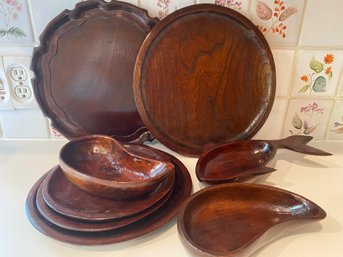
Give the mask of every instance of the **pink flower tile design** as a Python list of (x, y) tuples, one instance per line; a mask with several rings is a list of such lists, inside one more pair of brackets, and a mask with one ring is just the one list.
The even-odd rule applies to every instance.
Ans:
[(170, 11), (169, 9), (170, 5), (170, 0), (159, 0), (157, 1), (157, 5), (159, 8), (158, 16), (161, 20), (162, 19), (168, 15)]
[(28, 10), (26, 1), (20, 0), (0, 0), (0, 43), (32, 43), (33, 39), (31, 24), (30, 15)]
[(259, 29), (266, 37), (270, 44), (274, 46), (294, 46), (297, 44), (301, 21), (302, 14), (304, 6), (304, 1), (288, 0), (255, 0), (253, 8), (253, 20)]
[(242, 1), (230, 0), (215, 0), (215, 4), (218, 5), (219, 5), (230, 8), (237, 10), (240, 10), (242, 7)]
[(249, 8), (250, 0), (198, 0), (197, 2), (198, 4), (203, 3), (209, 3), (218, 5), (226, 7), (234, 10), (239, 12), (247, 17), (251, 16), (250, 15), (249, 12)]
[(330, 50), (324, 51), (316, 51), (309, 50), (305, 51), (299, 51), (298, 61), (296, 67), (296, 71), (294, 81), (293, 95), (297, 95), (308, 96), (312, 95), (333, 96), (336, 94), (336, 90), (338, 86), (339, 76), (339, 72), (342, 66), (343, 55), (341, 51), (334, 51)]
[(329, 118), (333, 102), (328, 100), (320, 100), (316, 99), (310, 100), (292, 99), (289, 104), (288, 113), (286, 117), (284, 129), (284, 136), (293, 135), (310, 135), (317, 139), (324, 139)]
[(191, 5), (195, 4), (195, 0), (142, 0), (140, 1), (139, 2), (139, 6), (142, 8), (147, 9), (151, 17), (158, 17), (161, 19), (165, 18), (166, 16), (175, 11), (182, 8)]

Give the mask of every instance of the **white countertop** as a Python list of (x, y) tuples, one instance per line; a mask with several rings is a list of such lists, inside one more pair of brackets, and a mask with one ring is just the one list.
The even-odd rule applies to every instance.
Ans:
[[(62, 256), (79, 257), (131, 256), (148, 257), (189, 256), (178, 239), (175, 219), (160, 229), (142, 237), (125, 242), (105, 246), (87, 247), (76, 246), (60, 242), (47, 237), (36, 230), (27, 219), (25, 212), (25, 203), (26, 197), (33, 184), (47, 171), (58, 163), (58, 151), (66, 141), (38, 140), (33, 141), (27, 140), (0, 140), (0, 204), (1, 208), (0, 217), (0, 257), (22, 257), (26, 256), (43, 257), (57, 257)], [(305, 155), (285, 150), (278, 150), (274, 163), (277, 171), (272, 174), (261, 177), (255, 182), (275, 186), (297, 193), (313, 201), (322, 207), (327, 213), (327, 217), (322, 221), (309, 224), (297, 232), (278, 239), (254, 253), (252, 257), (303, 257), (307, 256), (316, 257), (343, 257), (343, 250), (343, 141), (309, 143), (311, 145), (333, 153), (333, 156), (323, 157)], [(187, 166), (192, 177), (194, 192), (204, 186), (197, 181), (194, 170), (196, 159), (182, 157), (178, 154), (172, 153)], [(160, 144), (155, 142), (152, 146), (173, 153)]]

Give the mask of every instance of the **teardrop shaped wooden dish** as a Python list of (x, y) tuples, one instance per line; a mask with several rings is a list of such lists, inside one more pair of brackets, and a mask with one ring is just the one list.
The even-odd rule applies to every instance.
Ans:
[(332, 154), (327, 152), (307, 145), (308, 142), (312, 140), (311, 136), (296, 135), (278, 140), (246, 140), (233, 142), (211, 147), (200, 156), (196, 165), (196, 174), (198, 179), (203, 182), (214, 184), (226, 182), (243, 181), (252, 177), (253, 176), (264, 174), (275, 171), (274, 168), (264, 166), (275, 156), (277, 149), (283, 148), (297, 152), (312, 155), (328, 156)]
[(51, 119), (53, 126), (67, 138), (74, 138), (91, 134), (105, 134), (124, 142), (142, 142), (153, 138), (144, 125), (138, 113), (133, 96), (133, 70), (136, 57), (143, 41), (154, 25), (158, 22), (158, 18), (149, 18), (147, 11), (128, 3), (117, 1), (106, 2), (101, 0), (79, 2), (72, 11), (65, 10), (50, 22), (40, 37), (40, 46), (34, 50), (31, 68), (35, 74), (33, 85), (35, 96), (44, 114)]
[(157, 24), (143, 43), (136, 61), (134, 75), (134, 95), (138, 110), (143, 121), (156, 138), (171, 149), (179, 153), (192, 156), (197, 156), (201, 154), (208, 143), (218, 144), (251, 138), (263, 125), (270, 112), (274, 99), (276, 82), (275, 77), (275, 67), (273, 57), (267, 41), (262, 34), (251, 21), (239, 13), (228, 8), (212, 4), (197, 4), (175, 11)]
[(174, 165), (168, 161), (163, 161), (145, 157), (131, 152), (114, 139), (107, 136), (95, 135), (78, 138), (71, 141), (64, 145), (60, 151), (60, 166), (67, 178), (75, 185), (81, 189), (93, 195), (118, 200), (130, 199), (140, 197), (153, 191), (160, 185), (161, 181), (174, 172)]
[(43, 190), (42, 194), (47, 205), (55, 211), (65, 216), (86, 221), (103, 221), (117, 219), (133, 215), (145, 210), (155, 204), (168, 194), (168, 192), (173, 189), (175, 173), (172, 173), (162, 181), (160, 185), (151, 193), (138, 198), (122, 200), (115, 200), (94, 196), (78, 188), (67, 179), (59, 166), (56, 166), (43, 182)]
[(177, 223), (181, 241), (188, 250), (196, 256), (214, 256), (229, 257), (248, 256), (255, 251), (279, 236), (289, 232), (303, 224), (307, 221), (320, 220), (326, 217), (325, 211), (313, 202), (297, 194), (277, 188), (263, 185), (239, 183), (232, 183), (208, 187), (191, 196), (185, 203), (179, 213)]

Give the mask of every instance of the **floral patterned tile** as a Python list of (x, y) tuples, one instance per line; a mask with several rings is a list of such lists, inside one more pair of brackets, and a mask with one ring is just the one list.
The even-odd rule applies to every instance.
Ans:
[(337, 101), (336, 105), (335, 105), (331, 120), (329, 124), (328, 137), (330, 139), (343, 139), (343, 100), (339, 100), (341, 101)]
[(27, 1), (25, 0), (0, 0), (0, 44), (33, 44), (34, 40), (32, 29), (31, 22), (30, 14)]
[(268, 41), (271, 46), (294, 46), (297, 44), (301, 23), (305, 0), (253, 0), (253, 5), (252, 20), (266, 37)]
[(195, 4), (195, 0), (140, 0), (139, 3), (140, 7), (146, 9), (152, 17), (158, 17), (162, 19), (168, 15), (176, 10), (180, 9), (187, 6)]
[(341, 70), (343, 63), (343, 51), (334, 51), (330, 50), (324, 51), (305, 50), (299, 52), (293, 86), (293, 95), (313, 96), (317, 95), (326, 96), (335, 96), (337, 88)]
[(259, 131), (254, 137), (254, 139), (277, 139), (281, 137), (282, 135), (283, 122), (286, 114), (287, 104), (287, 100), (285, 99), (280, 99), (276, 98), (273, 105), (271, 112), (268, 118), (263, 126)]
[(275, 63), (276, 69), (276, 80), (277, 84), (276, 91), (276, 96), (287, 96), (289, 90), (292, 72), (292, 70), (294, 59), (295, 51), (291, 50), (274, 50), (272, 51)]
[(283, 136), (295, 135), (310, 135), (317, 139), (324, 139), (329, 118), (333, 104), (333, 101), (329, 100), (309, 99), (294, 99), (290, 101), (288, 108), (288, 112), (285, 120)]
[(198, 4), (203, 3), (210, 3), (219, 5), (230, 8), (241, 13), (247, 17), (249, 17), (249, 10), (250, 0), (198, 0), (197, 2)]

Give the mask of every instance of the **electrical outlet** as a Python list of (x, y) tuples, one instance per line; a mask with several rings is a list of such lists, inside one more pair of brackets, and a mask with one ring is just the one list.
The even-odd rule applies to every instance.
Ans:
[(32, 72), (29, 69), (30, 63), (32, 58), (28, 56), (14, 57), (8, 56), (4, 56), (3, 61), (6, 74), (9, 84), (10, 92), (12, 96), (12, 101), (15, 109), (37, 109), (38, 107), (37, 103), (34, 97), (33, 90), (31, 83)]
[(24, 67), (20, 66), (16, 66), (11, 68), (10, 73), (11, 78), (16, 81), (26, 81), (28, 78), (28, 74)]

